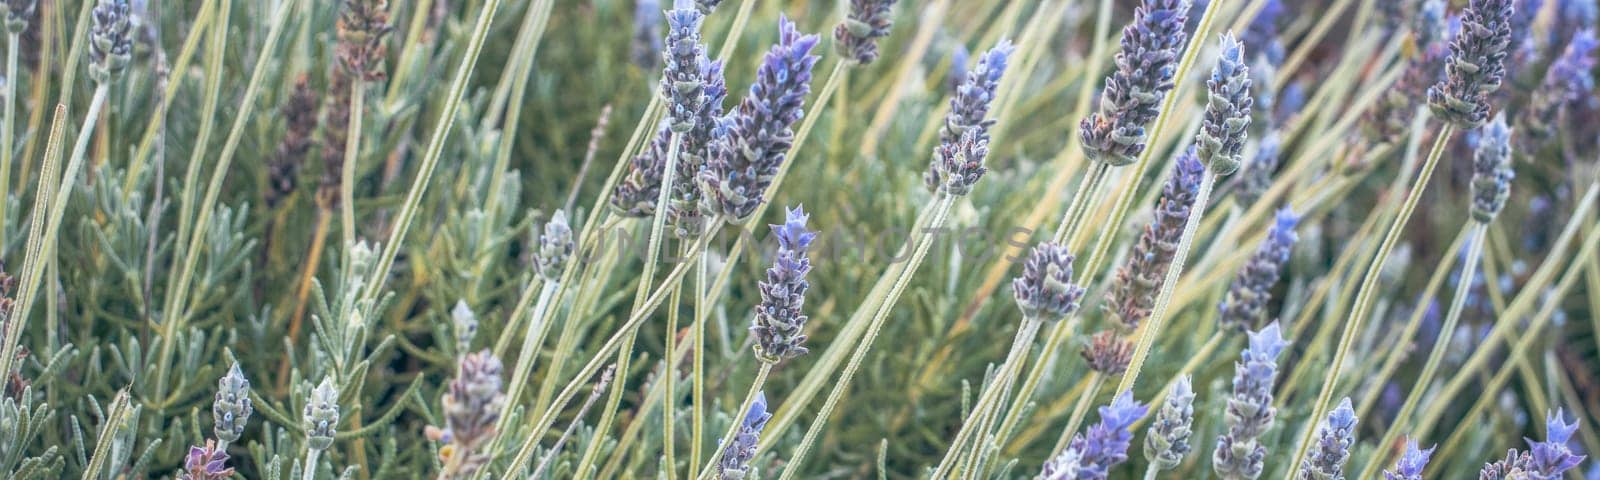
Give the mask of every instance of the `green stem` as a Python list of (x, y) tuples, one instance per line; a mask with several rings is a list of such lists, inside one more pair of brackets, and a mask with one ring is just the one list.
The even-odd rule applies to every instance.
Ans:
[(703, 256), (696, 264), (695, 299), (691, 329), (693, 338), (692, 352), (693, 358), (692, 397), (692, 411), (691, 454), (689, 466), (701, 464), (704, 423), (705, 379), (704, 375), (705, 339), (705, 321), (710, 309), (706, 302), (709, 276), (709, 257)]
[[(1015, 376), (1017, 366), (1030, 348), (1041, 324), (1037, 319), (1027, 318), (1016, 333), (1006, 358), (995, 376), (981, 393), (978, 401), (974, 406), (951, 443), (943, 458), (930, 477), (935, 479), (944, 478), (944, 474), (950, 471), (968, 440), (975, 434), (980, 439), (988, 433), (993, 410), (1001, 401), (1001, 390), (1009, 390), (1009, 383)], [(982, 450), (981, 440), (975, 450)]]
[(1163, 279), (1152, 314), (1145, 324), (1132, 358), (1117, 387), (1117, 394), (1130, 392), (1133, 388), (1157, 336), (1159, 335), (1169, 313), (1172, 296), (1183, 270), (1200, 221), (1208, 202), (1218, 175), (1208, 171), (1203, 177), (1172, 261)]
[(357, 74), (350, 85), (350, 115), (340, 181), (340, 198), (342, 237), (343, 239), (342, 248), (351, 248), (356, 242), (356, 232), (354, 208), (354, 193), (355, 177), (358, 172), (357, 164), (360, 158), (361, 138), (363, 134), (364, 100), (366, 96), (365, 81)]
[(305, 462), (302, 473), (302, 480), (315, 480), (316, 474), (316, 468), (321, 450), (313, 449), (308, 449), (306, 455)]
[[(4, 76), (6, 80), (5, 85), (3, 112), (4, 117), (0, 121), (0, 222), (7, 223), (7, 209), (9, 202), (9, 190), (13, 152), (13, 137), (15, 109), (15, 102), (17, 78), (18, 51), (20, 46), (20, 35), (16, 33), (9, 33), (8, 44)], [(6, 244), (6, 233), (3, 223), (0, 223), (0, 251), (4, 251)]]
[[(548, 328), (547, 312), (558, 286), (557, 282), (545, 282), (541, 289), (537, 305), (533, 311), (534, 317), (523, 334), (523, 340), (505, 397), (511, 405), (520, 404), (521, 396), (533, 371), (533, 366), (537, 361), (537, 354)], [(506, 432), (510, 415), (501, 415), (496, 424), (495, 431)], [(508, 332), (507, 337), (515, 335)]]
[[(1339, 342), (1325, 376), (1316, 402), (1309, 418), (1319, 419), (1325, 416), (1337, 388), (1340, 374), (1346, 357), (1375, 301), (1378, 279), (1392, 249), (1397, 242), (1416, 207), (1447, 144), (1454, 132), (1455, 125), (1447, 122), (1438, 133), (1430, 152), (1403, 204), (1400, 211), (1391, 223), (1375, 257), (1366, 272), (1355, 302), (1355, 309), (1347, 320)], [(1310, 446), (1310, 441), (1316, 432), (1316, 428), (1305, 428), (1298, 442), (1295, 454), (1286, 475), (1298, 471)]]

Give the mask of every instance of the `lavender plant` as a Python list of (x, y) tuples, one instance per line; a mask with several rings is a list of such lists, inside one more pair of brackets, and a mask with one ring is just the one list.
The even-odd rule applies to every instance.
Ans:
[(1278, 374), (1278, 357), (1288, 344), (1282, 337), (1279, 325), (1275, 322), (1257, 331), (1249, 333), (1249, 344), (1241, 353), (1241, 360), (1235, 364), (1231, 395), (1225, 413), (1226, 432), (1218, 437), (1213, 456), (1213, 469), (1218, 476), (1225, 479), (1258, 479), (1263, 472), (1267, 449), (1258, 440), (1272, 426), (1277, 410), (1274, 406), (1274, 387)]
[(1190, 3), (1186, 0), (1147, 0), (1136, 8), (1133, 21), (1122, 30), (1121, 49), (1116, 58), (1117, 69), (1106, 79), (1098, 112), (1082, 121), (1079, 130), (1085, 155), (1092, 159), (1107, 162), (1112, 165), (1128, 165), (1146, 148), (1146, 130), (1158, 114), (1161, 101), (1173, 87), (1173, 79), (1180, 49), (1187, 37), (1184, 28), (1188, 18)]

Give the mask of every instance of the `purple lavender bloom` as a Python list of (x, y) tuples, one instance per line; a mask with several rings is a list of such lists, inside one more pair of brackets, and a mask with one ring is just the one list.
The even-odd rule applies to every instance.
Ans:
[(178, 473), (179, 480), (225, 480), (231, 478), (236, 471), (226, 465), (229, 457), (225, 451), (218, 449), (212, 440), (207, 440), (204, 446), (191, 446), (189, 451), (185, 458), (183, 470)]
[(1192, 388), (1190, 376), (1185, 375), (1178, 378), (1148, 430), (1144, 450), (1146, 458), (1159, 469), (1166, 470), (1176, 468), (1191, 449), (1189, 442), (1192, 432), (1194, 392)]
[[(960, 145), (968, 142), (975, 146), (980, 144), (986, 148), (989, 140), (989, 129), (996, 120), (988, 118), (990, 108), (1003, 74), (1007, 67), (1009, 56), (1016, 48), (1008, 40), (1002, 39), (992, 48), (980, 57), (975, 65), (964, 76), (964, 81), (950, 98), (950, 109), (939, 132), (939, 144), (924, 176), (925, 185), (932, 193), (961, 178), (951, 179), (948, 161), (952, 159), (947, 153), (959, 153), (967, 148)], [(970, 132), (973, 139), (969, 142), (966, 138)], [(962, 181), (966, 188), (970, 188), (970, 183)], [(981, 156), (975, 164), (982, 165)]]
[(1193, 208), (1205, 170), (1195, 153), (1196, 149), (1192, 145), (1175, 160), (1176, 164), (1165, 185), (1151, 222), (1146, 226), (1123, 265), (1117, 271), (1114, 283), (1107, 293), (1105, 308), (1113, 314), (1118, 325), (1125, 331), (1133, 331), (1151, 313), (1157, 292), (1172, 261), (1181, 236)]
[(937, 192), (953, 196), (964, 196), (971, 192), (972, 188), (988, 169), (984, 166), (988, 151), (989, 137), (977, 129), (970, 129), (963, 133), (957, 142), (938, 145), (935, 150), (935, 163), (925, 176), (926, 184), (935, 188)]
[(1067, 449), (1045, 465), (1040, 480), (1090, 479), (1104, 480), (1111, 469), (1127, 460), (1127, 452), (1133, 436), (1129, 428), (1147, 412), (1147, 407), (1134, 400), (1130, 392), (1124, 392), (1116, 397), (1111, 404), (1098, 408), (1101, 417), (1099, 422), (1089, 427), (1085, 433), (1075, 435)]
[(1600, 7), (1595, 0), (1557, 0), (1555, 8), (1555, 13), (1548, 43), (1551, 48), (1558, 48), (1563, 45), (1569, 45), (1579, 32), (1596, 28), (1597, 22), (1600, 18)]
[(1100, 100), (1099, 111), (1081, 121), (1079, 131), (1086, 157), (1117, 166), (1133, 163), (1146, 146), (1146, 129), (1157, 116), (1164, 97), (1173, 87), (1173, 79), (1181, 50), (1187, 38), (1184, 28), (1190, 7), (1189, 0), (1145, 0), (1135, 9), (1133, 21), (1123, 29), (1115, 71), (1107, 78)]
[(1275, 95), (1275, 110), (1273, 114), (1273, 124), (1283, 124), (1300, 112), (1307, 100), (1304, 83), (1298, 81), (1292, 81)]
[(502, 363), (490, 350), (485, 349), (476, 353), (468, 354), (460, 359), (456, 378), (451, 381), (441, 399), (445, 427), (441, 438), (450, 444), (450, 450), (441, 450), (441, 455), (461, 456), (459, 473), (470, 475), (491, 460), (484, 448), (492, 442), (497, 434), (495, 427), (505, 409), (506, 398), (502, 391)]
[[(719, 480), (742, 480), (749, 474), (749, 463), (755, 453), (760, 434), (771, 416), (767, 411), (767, 403), (763, 392), (758, 392), (733, 439), (724, 446), (717, 467)], [(719, 445), (724, 443), (719, 440)]]
[(1233, 194), (1236, 204), (1242, 208), (1247, 208), (1253, 205), (1270, 187), (1273, 181), (1273, 176), (1280, 163), (1281, 140), (1277, 131), (1269, 131), (1263, 136), (1253, 157), (1239, 177), (1238, 188)]
[(1524, 109), (1518, 123), (1518, 129), (1521, 133), (1519, 147), (1531, 153), (1549, 142), (1560, 129), (1559, 123), (1569, 110), (1585, 99), (1596, 85), (1592, 72), (1596, 64), (1594, 53), (1597, 44), (1594, 30), (1586, 29), (1575, 34), (1562, 53), (1551, 65), (1544, 79), (1542, 86), (1533, 92), (1528, 108)]
[(1422, 480), (1422, 474), (1435, 447), (1420, 449), (1417, 442), (1413, 439), (1406, 441), (1406, 448), (1400, 459), (1396, 463), (1394, 470), (1388, 470), (1384, 471), (1385, 480)]
[(804, 100), (809, 91), (812, 70), (819, 57), (809, 54), (818, 42), (817, 35), (801, 35), (787, 18), (779, 18), (779, 41), (764, 56), (755, 82), (737, 108), (721, 120), (714, 130), (708, 159), (697, 177), (704, 197), (702, 203), (706, 212), (724, 216), (732, 222), (746, 222), (763, 200), (764, 192), (780, 168), (793, 141), (792, 127), (802, 117)]
[(538, 248), (535, 253), (535, 262), (537, 266), (539, 275), (547, 282), (559, 281), (566, 264), (574, 249), (573, 235), (567, 220), (566, 214), (561, 210), (557, 210), (543, 226), (542, 230), (538, 235)]
[[(1284, 47), (1279, 38), (1279, 31), (1278, 22), (1287, 9), (1281, 0), (1267, 0), (1249, 24), (1241, 39), (1242, 43), (1260, 49), (1260, 54), (1272, 65), (1281, 64), (1284, 60)], [(1401, 3), (1396, 0), (1379, 3), (1396, 4)]]
[(1065, 246), (1052, 242), (1044, 242), (1035, 246), (1025, 263), (1022, 275), (1014, 279), (1012, 285), (1016, 302), (1026, 319), (1040, 321), (1056, 321), (1076, 311), (1085, 289), (1073, 283), (1073, 273), (1072, 264), (1075, 258)]
[(1482, 128), (1473, 160), (1473, 175), (1471, 183), (1472, 197), (1471, 215), (1474, 220), (1486, 224), (1492, 221), (1504, 206), (1509, 196), (1510, 181), (1515, 177), (1511, 165), (1510, 131), (1506, 124), (1503, 113), (1496, 115), (1493, 121)]
[(699, 30), (704, 17), (688, 0), (675, 0), (673, 10), (666, 12), (668, 27), (663, 75), (660, 81), (660, 93), (665, 101), (667, 116), (670, 120), (669, 124), (674, 132), (685, 133), (695, 127), (700, 107), (704, 102), (703, 87), (705, 80), (701, 66), (705, 57), (705, 48), (701, 41)]
[(1489, 96), (1498, 89), (1505, 75), (1505, 59), (1512, 34), (1510, 24), (1513, 11), (1512, 0), (1471, 0), (1461, 16), (1462, 31), (1452, 42), (1450, 56), (1445, 68), (1446, 78), (1428, 90), (1428, 102), (1435, 114), (1444, 120), (1462, 128), (1476, 128), (1488, 120)]
[(231, 443), (239, 440), (253, 412), (253, 406), (250, 397), (250, 383), (244, 376), (237, 362), (234, 362), (227, 373), (219, 380), (212, 407), (214, 426), (214, 433), (219, 440)]
[(113, 80), (126, 69), (131, 59), (133, 18), (128, 0), (98, 0), (91, 13), (92, 25), (90, 29), (89, 55), (89, 77), (98, 84), (106, 84)]
[(643, 70), (648, 71), (660, 68), (661, 54), (663, 47), (661, 30), (662, 12), (660, 5), (660, 0), (636, 0), (633, 18), (633, 31), (630, 58), (634, 64)]
[(805, 277), (811, 268), (807, 250), (817, 234), (806, 229), (808, 217), (801, 206), (787, 211), (785, 224), (770, 226), (779, 242), (779, 247), (774, 265), (767, 270), (767, 279), (759, 283), (761, 302), (756, 307), (755, 317), (750, 329), (756, 341), (755, 356), (762, 361), (771, 364), (808, 353), (803, 344), (807, 338), (803, 331), (808, 318), (802, 311), (809, 284)]
[(1243, 331), (1256, 329), (1268, 319), (1266, 308), (1271, 298), (1271, 289), (1279, 280), (1284, 264), (1289, 260), (1292, 248), (1298, 237), (1294, 230), (1300, 218), (1289, 207), (1278, 210), (1273, 226), (1269, 228), (1267, 235), (1247, 264), (1237, 274), (1226, 297), (1220, 306), (1219, 322), (1222, 328)]
[(1355, 443), (1354, 431), (1357, 421), (1350, 399), (1346, 396), (1320, 425), (1316, 440), (1302, 466), (1297, 478), (1301, 480), (1344, 480), (1343, 468), (1350, 455), (1350, 448)]
[(1232, 382), (1232, 393), (1227, 403), (1225, 421), (1228, 431), (1219, 437), (1213, 456), (1213, 468), (1220, 478), (1228, 480), (1252, 480), (1260, 476), (1267, 451), (1265, 446), (1258, 443), (1259, 437), (1271, 428), (1276, 412), (1273, 406), (1273, 389), (1277, 372), (1277, 357), (1289, 343), (1282, 338), (1278, 323), (1274, 322), (1257, 332), (1250, 332), (1248, 345), (1241, 353), (1241, 360), (1235, 364), (1235, 372)]
[(1113, 376), (1123, 374), (1130, 364), (1133, 355), (1134, 345), (1129, 339), (1125, 339), (1112, 330), (1102, 330), (1091, 336), (1089, 343), (1084, 346), (1080, 353), (1091, 369), (1105, 376)]
[(1243, 47), (1230, 31), (1221, 36), (1221, 52), (1208, 82), (1208, 102), (1200, 132), (1196, 136), (1198, 158), (1216, 175), (1228, 175), (1237, 170), (1241, 162), (1240, 155), (1251, 119), (1251, 109), (1253, 101), (1250, 95), (1251, 81), (1243, 53)]
[(1540, 478), (1559, 479), (1563, 473), (1581, 463), (1585, 456), (1575, 454), (1566, 446), (1579, 426), (1576, 421), (1570, 424), (1564, 422), (1564, 411), (1559, 408), (1554, 412), (1546, 415), (1546, 441), (1538, 442), (1529, 439), (1529, 470), (1536, 473)]
[(961, 87), (966, 83), (968, 76), (968, 66), (970, 53), (965, 46), (958, 43), (950, 50), (950, 64), (946, 80), (947, 87), (951, 95), (953, 96), (959, 93)]
[(851, 0), (849, 11), (845, 19), (836, 26), (834, 31), (835, 49), (845, 58), (860, 64), (869, 64), (879, 56), (877, 39), (887, 37), (893, 24), (891, 10), (896, 0)]

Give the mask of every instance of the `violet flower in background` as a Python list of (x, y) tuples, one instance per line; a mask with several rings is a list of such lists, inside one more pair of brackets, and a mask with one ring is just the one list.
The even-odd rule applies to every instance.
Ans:
[(1273, 181), (1273, 176), (1280, 163), (1281, 143), (1278, 131), (1267, 131), (1261, 139), (1252, 159), (1239, 174), (1237, 190), (1232, 194), (1236, 204), (1241, 208), (1247, 209), (1263, 196), (1270, 187)]
[(1111, 404), (1099, 407), (1100, 419), (1096, 424), (1089, 426), (1085, 433), (1075, 435), (1068, 447), (1055, 458), (1045, 464), (1039, 480), (1106, 479), (1111, 469), (1127, 460), (1127, 452), (1133, 435), (1128, 429), (1147, 412), (1147, 407), (1134, 400), (1131, 393), (1125, 392), (1116, 397)]
[(1563, 118), (1569, 110), (1588, 99), (1595, 86), (1593, 71), (1596, 64), (1595, 51), (1597, 44), (1594, 30), (1586, 29), (1576, 33), (1550, 67), (1541, 86), (1533, 92), (1529, 106), (1522, 111), (1518, 124), (1520, 148), (1531, 154), (1549, 143), (1562, 129)]
[(779, 18), (779, 40), (764, 56), (755, 82), (737, 108), (722, 119), (713, 131), (708, 160), (696, 179), (704, 195), (702, 205), (706, 212), (722, 216), (734, 223), (746, 222), (763, 200), (764, 193), (783, 163), (794, 139), (793, 125), (803, 116), (803, 102), (810, 89), (811, 73), (818, 57), (810, 53), (818, 41), (817, 35), (802, 35), (788, 18)]
[(806, 354), (804, 328), (808, 318), (802, 311), (809, 284), (805, 277), (811, 269), (807, 250), (816, 236), (815, 232), (807, 230), (806, 225), (809, 217), (801, 206), (787, 211), (784, 224), (770, 226), (779, 243), (779, 247), (774, 265), (767, 270), (767, 279), (759, 283), (761, 302), (756, 306), (751, 333), (755, 340), (755, 355), (759, 360), (771, 364)]
[(1489, 96), (1498, 89), (1505, 75), (1505, 60), (1512, 33), (1510, 25), (1513, 9), (1512, 0), (1471, 0), (1461, 16), (1462, 32), (1452, 41), (1449, 59), (1445, 66), (1446, 77), (1428, 90), (1428, 102), (1436, 116), (1463, 129), (1477, 128), (1489, 119)]
[(1100, 99), (1099, 110), (1081, 121), (1079, 131), (1084, 151), (1088, 158), (1117, 166), (1133, 163), (1146, 146), (1146, 130), (1159, 114), (1161, 102), (1171, 90), (1180, 53), (1187, 38), (1185, 27), (1190, 7), (1189, 0), (1144, 0), (1134, 11), (1133, 21), (1122, 30), (1119, 52), (1116, 56), (1116, 69), (1106, 80)]
[(879, 54), (877, 42), (879, 38), (887, 37), (893, 24), (892, 9), (897, 0), (850, 0), (850, 7), (846, 17), (835, 28), (833, 33), (836, 51), (846, 59), (861, 64), (869, 64), (878, 58)]
[[(986, 155), (990, 128), (996, 120), (989, 117), (992, 101), (1015, 47), (1008, 39), (1001, 39), (995, 46), (979, 57), (976, 64), (963, 76), (964, 80), (949, 100), (950, 108), (939, 131), (939, 143), (935, 148), (934, 156), (924, 176), (924, 183), (931, 193), (952, 188), (956, 195), (964, 195), (976, 178), (966, 179), (974, 173), (981, 177), (983, 160)], [(958, 157), (966, 161), (957, 161)]]
[(1578, 423), (1567, 424), (1564, 420), (1564, 411), (1559, 409), (1552, 413), (1547, 413), (1546, 422), (1546, 441), (1536, 441), (1528, 438), (1529, 450), (1525, 452), (1510, 448), (1503, 460), (1486, 464), (1480, 472), (1479, 480), (1520, 480), (1524, 479), (1545, 480), (1559, 480), (1566, 471), (1576, 468), (1586, 457), (1572, 452), (1567, 444), (1578, 427)]
[(1438, 82), (1443, 75), (1445, 58), (1449, 53), (1450, 28), (1446, 14), (1444, 0), (1425, 0), (1419, 7), (1412, 24), (1413, 47), (1400, 77), (1389, 89), (1380, 96), (1378, 102), (1363, 114), (1360, 124), (1360, 130), (1367, 140), (1376, 143), (1398, 144), (1408, 130), (1416, 109), (1426, 97), (1428, 88)]
[(1072, 264), (1075, 258), (1065, 246), (1049, 241), (1036, 244), (1024, 264), (1022, 274), (1013, 279), (1012, 285), (1015, 300), (1025, 319), (1046, 322), (1059, 320), (1071, 314), (1077, 310), (1085, 289), (1073, 283), (1073, 272)]
[(968, 76), (968, 66), (970, 53), (967, 48), (959, 43), (956, 43), (951, 49), (949, 56), (950, 62), (946, 78), (946, 83), (949, 94), (953, 96), (958, 94), (962, 86), (966, 83)]
[(660, 68), (661, 52), (663, 48), (661, 31), (662, 11), (659, 0), (636, 0), (633, 18), (633, 32), (630, 55), (631, 61), (643, 71), (651, 71)]
[(214, 434), (224, 445), (236, 442), (240, 439), (254, 410), (250, 396), (250, 383), (244, 376), (237, 362), (234, 362), (227, 373), (218, 382), (218, 388), (212, 404), (212, 409), (214, 425), (213, 430)]
[(719, 440), (721, 448), (720, 459), (717, 464), (717, 473), (719, 480), (741, 480), (747, 477), (749, 470), (749, 463), (755, 454), (760, 435), (771, 416), (768, 412), (764, 392), (758, 392), (749, 409), (742, 419), (740, 427), (730, 443)]
[(1475, 221), (1486, 224), (1491, 222), (1504, 206), (1509, 196), (1510, 182), (1515, 177), (1511, 165), (1510, 131), (1502, 113), (1495, 116), (1494, 120), (1482, 127), (1473, 161), (1471, 216)]
[(1192, 432), (1194, 393), (1189, 375), (1183, 375), (1178, 378), (1147, 431), (1144, 452), (1147, 459), (1159, 469), (1166, 470), (1176, 468), (1192, 448), (1189, 442)]
[(535, 262), (540, 276), (547, 282), (554, 282), (559, 281), (566, 264), (573, 252), (574, 246), (573, 234), (567, 220), (565, 212), (558, 209), (545, 224), (538, 236), (538, 248), (535, 253)]
[(1415, 439), (1407, 439), (1404, 453), (1397, 461), (1394, 469), (1383, 471), (1385, 480), (1422, 480), (1422, 474), (1435, 447), (1420, 449)]
[(183, 468), (177, 476), (179, 480), (225, 480), (231, 478), (236, 471), (232, 468), (227, 466), (228, 454), (217, 446), (213, 441), (207, 440), (204, 446), (191, 446), (188, 453), (185, 457)]
[(1133, 332), (1151, 313), (1157, 292), (1172, 261), (1183, 230), (1192, 211), (1205, 168), (1196, 155), (1196, 150), (1192, 145), (1175, 160), (1176, 165), (1165, 183), (1151, 222), (1146, 226), (1123, 264), (1117, 271), (1113, 284), (1106, 294), (1105, 308), (1113, 314), (1118, 325), (1124, 332)]
[(1271, 299), (1271, 289), (1278, 282), (1284, 266), (1290, 258), (1292, 248), (1298, 237), (1294, 230), (1300, 219), (1291, 209), (1284, 208), (1277, 211), (1274, 223), (1250, 260), (1240, 269), (1219, 309), (1218, 321), (1221, 328), (1229, 330), (1247, 331), (1259, 328), (1269, 319), (1266, 309)]
[(1252, 99), (1250, 93), (1252, 82), (1244, 59), (1243, 46), (1234, 36), (1231, 31), (1221, 35), (1221, 49), (1217, 62), (1207, 83), (1208, 91), (1208, 100), (1201, 128), (1195, 139), (1197, 157), (1216, 175), (1228, 175), (1237, 170), (1241, 162), (1240, 156), (1251, 120)]
[(1253, 480), (1261, 475), (1267, 449), (1257, 441), (1272, 425), (1276, 412), (1273, 406), (1273, 391), (1278, 368), (1277, 357), (1289, 343), (1282, 338), (1278, 323), (1274, 322), (1257, 332), (1250, 332), (1248, 345), (1241, 353), (1241, 360), (1235, 364), (1235, 372), (1232, 382), (1232, 392), (1225, 411), (1226, 432), (1219, 436), (1213, 455), (1213, 469), (1219, 477), (1228, 480)]
[[(1266, 0), (1248, 25), (1239, 41), (1258, 51), (1260, 56), (1266, 59), (1269, 64), (1276, 66), (1283, 62), (1285, 54), (1284, 47), (1279, 37), (1279, 30), (1278, 23), (1287, 10), (1282, 0)], [(1393, 4), (1399, 4), (1401, 0), (1391, 0), (1378, 3)]]
[(1344, 480), (1343, 468), (1350, 455), (1350, 449), (1355, 441), (1355, 428), (1357, 421), (1350, 399), (1346, 396), (1339, 404), (1320, 424), (1317, 436), (1306, 460), (1302, 465), (1297, 478), (1301, 480)]

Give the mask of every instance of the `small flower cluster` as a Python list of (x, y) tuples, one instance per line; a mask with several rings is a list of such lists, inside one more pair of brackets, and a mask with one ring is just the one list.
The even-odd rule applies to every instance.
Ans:
[(659, 0), (636, 0), (634, 14), (632, 19), (633, 33), (630, 46), (630, 61), (642, 70), (651, 71), (660, 68), (661, 54), (663, 48), (661, 28), (662, 12)]
[(312, 390), (310, 397), (302, 412), (303, 426), (307, 435), (307, 445), (310, 450), (315, 451), (326, 450), (333, 443), (340, 416), (340, 408), (338, 402), (339, 391), (330, 377), (323, 379), (319, 385)]
[(1114, 283), (1107, 293), (1106, 307), (1124, 331), (1132, 331), (1151, 314), (1157, 292), (1167, 271), (1170, 267), (1183, 231), (1193, 209), (1205, 169), (1192, 146), (1176, 159), (1174, 169), (1164, 186), (1152, 220), (1145, 228), (1124, 263), (1117, 271)]
[(801, 206), (787, 211), (784, 224), (770, 226), (779, 243), (779, 249), (773, 266), (767, 270), (767, 279), (759, 283), (761, 302), (756, 306), (754, 320), (750, 330), (755, 340), (755, 354), (761, 361), (772, 364), (802, 355), (808, 351), (803, 345), (806, 339), (804, 328), (808, 318), (802, 311), (809, 284), (806, 277), (811, 268), (807, 250), (816, 236), (815, 232), (807, 230), (806, 224), (809, 217)]
[(1289, 259), (1293, 245), (1298, 239), (1295, 229), (1300, 217), (1286, 207), (1277, 212), (1274, 223), (1252, 257), (1238, 273), (1221, 305), (1218, 321), (1221, 328), (1244, 331), (1260, 328), (1268, 317), (1266, 310), (1267, 304), (1271, 299), (1271, 289), (1278, 281), (1284, 266)]
[(393, 30), (389, 17), (387, 0), (344, 0), (336, 31), (338, 39), (336, 54), (341, 66), (354, 76), (369, 82), (381, 81), (386, 75), (383, 63), (387, 51), (384, 39)]
[(845, 19), (836, 26), (833, 33), (836, 51), (845, 58), (860, 64), (871, 64), (879, 55), (877, 40), (887, 36), (893, 24), (891, 9), (897, 0), (851, 0), (849, 11)]
[(1075, 435), (1066, 449), (1046, 464), (1038, 478), (1044, 480), (1106, 479), (1111, 469), (1127, 460), (1127, 454), (1133, 434), (1128, 429), (1148, 411), (1147, 407), (1134, 399), (1131, 393), (1125, 392), (1116, 397), (1111, 404), (1098, 408), (1101, 417), (1099, 422), (1089, 427), (1085, 433)]
[(1272, 425), (1276, 412), (1273, 406), (1273, 391), (1278, 369), (1277, 357), (1289, 343), (1282, 338), (1278, 324), (1274, 322), (1257, 332), (1250, 332), (1248, 346), (1241, 354), (1241, 360), (1236, 364), (1231, 396), (1228, 400), (1225, 418), (1227, 431), (1219, 437), (1213, 455), (1213, 468), (1219, 477), (1228, 480), (1252, 480), (1260, 477), (1267, 449), (1257, 441)]
[(1190, 376), (1184, 375), (1178, 378), (1148, 430), (1144, 447), (1145, 456), (1157, 469), (1166, 470), (1176, 468), (1191, 449), (1189, 441), (1193, 433), (1192, 429), (1195, 394), (1192, 387)]
[(1113, 330), (1102, 330), (1091, 336), (1088, 344), (1081, 350), (1080, 354), (1086, 361), (1090, 368), (1101, 375), (1112, 376), (1124, 373), (1132, 360), (1134, 345), (1132, 341), (1124, 338)]
[(99, 0), (91, 12), (92, 24), (90, 31), (89, 54), (89, 76), (98, 84), (105, 84), (115, 79), (131, 62), (133, 21), (128, 0)]
[(1015, 300), (1025, 319), (1040, 321), (1056, 321), (1069, 315), (1077, 310), (1085, 289), (1073, 283), (1073, 267), (1074, 256), (1070, 254), (1066, 246), (1051, 242), (1044, 242), (1035, 246), (1024, 264), (1023, 273), (1012, 281)]
[(1446, 78), (1429, 89), (1427, 95), (1429, 105), (1438, 117), (1461, 128), (1477, 128), (1489, 119), (1489, 95), (1498, 89), (1505, 75), (1505, 59), (1512, 34), (1510, 22), (1513, 10), (1512, 0), (1471, 0), (1461, 16), (1461, 33), (1452, 41), (1450, 55), (1445, 67)]
[(1237, 170), (1241, 162), (1240, 156), (1251, 120), (1252, 96), (1249, 69), (1244, 60), (1243, 45), (1229, 32), (1222, 35), (1221, 48), (1217, 63), (1207, 84), (1208, 88), (1208, 101), (1200, 132), (1196, 135), (1197, 153), (1199, 158), (1215, 175), (1228, 175)]
[(1596, 64), (1595, 52), (1597, 44), (1594, 30), (1586, 29), (1575, 34), (1557, 59), (1552, 63), (1541, 87), (1533, 92), (1529, 106), (1522, 111), (1518, 128), (1523, 141), (1519, 143), (1525, 151), (1532, 152), (1547, 142), (1557, 134), (1563, 117), (1580, 102), (1586, 101), (1588, 94), (1594, 90), (1595, 82), (1592, 72)]
[(1484, 126), (1480, 133), (1473, 161), (1471, 217), (1476, 221), (1487, 225), (1503, 209), (1509, 196), (1510, 183), (1514, 176), (1511, 163), (1510, 131), (1506, 124), (1503, 114), (1497, 114), (1493, 121)]
[(34, 14), (37, 4), (37, 0), (2, 0), (0, 4), (0, 14), (3, 14), (6, 28), (9, 33), (19, 34), (27, 30), (30, 21)]
[(1306, 460), (1302, 465), (1297, 478), (1301, 480), (1344, 480), (1343, 468), (1350, 455), (1350, 449), (1355, 441), (1355, 428), (1357, 420), (1348, 396), (1327, 416), (1320, 425), (1315, 442), (1310, 451)]
[(718, 480), (743, 480), (750, 474), (749, 463), (755, 454), (760, 435), (772, 415), (768, 412), (764, 392), (758, 392), (749, 409), (741, 420), (739, 430), (729, 442), (718, 441), (722, 446), (720, 458), (716, 465)]
[(250, 395), (250, 383), (244, 376), (238, 364), (233, 363), (226, 375), (219, 380), (212, 407), (214, 426), (213, 431), (218, 440), (228, 443), (238, 442), (248, 422), (254, 411)]
[(1564, 473), (1576, 467), (1586, 457), (1572, 452), (1567, 445), (1579, 426), (1576, 422), (1569, 424), (1565, 422), (1564, 412), (1559, 409), (1555, 412), (1548, 413), (1546, 419), (1546, 440), (1541, 442), (1529, 440), (1529, 449), (1525, 451), (1510, 449), (1504, 459), (1486, 465), (1480, 472), (1479, 480), (1518, 480), (1523, 479), (1554, 480), (1562, 478)]
[(1145, 0), (1135, 9), (1133, 21), (1123, 29), (1120, 44), (1121, 50), (1116, 56), (1116, 69), (1107, 79), (1100, 100), (1099, 111), (1081, 121), (1079, 131), (1084, 151), (1089, 158), (1120, 166), (1133, 163), (1146, 146), (1146, 129), (1157, 116), (1163, 99), (1172, 88), (1180, 51), (1187, 38), (1184, 27), (1188, 19), (1190, 0)]
[(207, 440), (204, 446), (191, 446), (184, 460), (184, 466), (178, 475), (178, 480), (225, 480), (231, 478), (236, 471), (232, 468), (227, 466), (228, 454), (217, 446), (213, 440)]
[(441, 462), (446, 465), (445, 474), (452, 477), (469, 478), (491, 459), (484, 449), (496, 436), (495, 425), (504, 413), (506, 400), (502, 388), (502, 362), (486, 348), (479, 352), (465, 355), (460, 359), (456, 378), (452, 380), (441, 400), (446, 427), (442, 430), (430, 427), (427, 431), (429, 438), (447, 443), (439, 452)]
[(1407, 440), (1405, 451), (1397, 462), (1394, 469), (1384, 471), (1385, 480), (1422, 480), (1422, 474), (1435, 447), (1421, 450), (1415, 439)]
[(1382, 93), (1375, 105), (1362, 114), (1360, 129), (1366, 140), (1377, 143), (1396, 143), (1406, 131), (1415, 109), (1426, 96), (1427, 88), (1439, 81), (1443, 73), (1443, 61), (1449, 52), (1449, 40), (1450, 30), (1446, 16), (1444, 0), (1426, 0), (1421, 4), (1413, 22), (1410, 52), (1400, 78), (1386, 91)]
[(535, 261), (539, 275), (547, 282), (559, 281), (565, 266), (573, 252), (574, 246), (573, 234), (564, 211), (558, 209), (544, 225), (542, 230), (538, 235), (538, 248), (535, 254)]
[(964, 80), (950, 99), (950, 109), (939, 132), (939, 142), (924, 178), (924, 183), (930, 192), (945, 192), (955, 195), (965, 195), (986, 171), (983, 165), (988, 151), (989, 129), (996, 120), (988, 117), (1000, 81), (1007, 67), (1010, 55), (1016, 48), (1007, 40), (1002, 40), (980, 57), (975, 65), (963, 76)]

